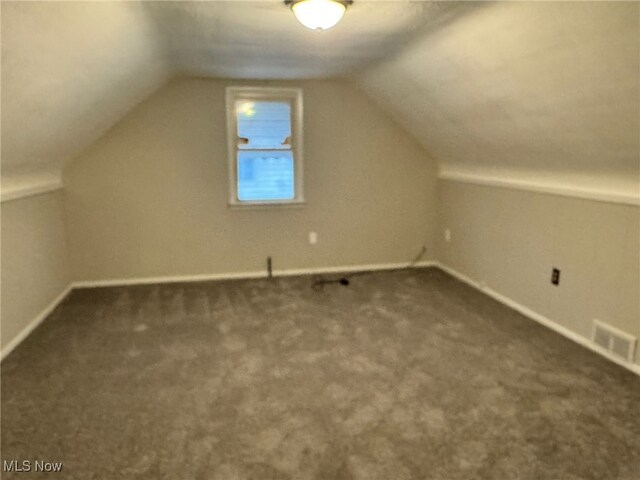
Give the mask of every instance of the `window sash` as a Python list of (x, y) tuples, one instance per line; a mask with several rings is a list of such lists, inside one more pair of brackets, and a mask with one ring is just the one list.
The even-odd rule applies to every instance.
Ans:
[[(229, 203), (230, 207), (282, 205), (304, 204), (303, 186), (302, 131), (302, 90), (297, 88), (248, 87), (227, 87), (227, 125), (229, 168)], [(291, 152), (293, 163), (293, 198), (272, 200), (240, 200), (239, 183), (239, 152), (268, 152), (270, 151)], [(283, 148), (240, 148), (238, 141), (238, 121), (236, 107), (239, 102), (259, 102), (257, 101), (276, 102), (288, 102), (291, 107), (290, 111), (291, 125), (291, 144)]]

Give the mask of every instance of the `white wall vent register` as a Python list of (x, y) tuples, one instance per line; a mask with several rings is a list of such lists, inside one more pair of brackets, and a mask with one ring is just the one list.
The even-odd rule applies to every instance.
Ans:
[(594, 320), (593, 334), (592, 338), (595, 343), (612, 354), (629, 362), (633, 362), (637, 338), (632, 336), (598, 320)]

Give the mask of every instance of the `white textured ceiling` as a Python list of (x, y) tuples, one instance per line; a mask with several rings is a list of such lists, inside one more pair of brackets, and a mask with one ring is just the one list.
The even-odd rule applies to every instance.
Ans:
[(2, 2), (2, 181), (31, 181), (32, 176), (56, 175), (63, 166), (91, 144), (140, 101), (174, 75), (272, 79), (350, 76), (414, 135), (447, 172), (548, 179), (583, 185), (607, 179), (612, 188), (637, 188), (640, 174), (639, 7), (638, 3), (499, 3), (375, 1), (357, 0), (337, 27), (327, 32), (312, 32), (301, 26), (280, 0), (191, 2)]
[(520, 3), (495, 3), (468, 13), (440, 28), (427, 31), (399, 53), (358, 76), (358, 80), (365, 90), (418, 139), (438, 162), (443, 173), (590, 189), (638, 196), (640, 180), (640, 3), (629, 2), (524, 2)]
[(301, 26), (281, 0), (263, 1), (149, 2), (2, 2), (2, 186), (25, 185), (38, 180), (55, 178), (63, 166), (91, 144), (134, 106), (174, 75), (187, 75), (244, 78), (292, 78), (325, 77), (350, 73), (367, 63), (393, 53), (422, 25), (428, 12), (444, 10), (441, 6), (420, 2), (374, 2), (361, 0), (352, 6), (343, 22), (328, 33), (312, 32)]
[(288, 79), (327, 77), (348, 74), (372, 61), (388, 56), (398, 49), (434, 15), (453, 7), (429, 2), (388, 1), (384, 2), (361, 0), (354, 3), (337, 26), (326, 32), (310, 31), (301, 25), (282, 1), (152, 2), (146, 4), (168, 42), (176, 70), (192, 75), (234, 78)]
[(2, 176), (26, 176), (59, 170), (62, 165), (96, 140), (131, 108), (168, 80), (170, 73), (163, 41), (145, 10), (138, 3), (44, 2), (3, 2), (2, 13)]

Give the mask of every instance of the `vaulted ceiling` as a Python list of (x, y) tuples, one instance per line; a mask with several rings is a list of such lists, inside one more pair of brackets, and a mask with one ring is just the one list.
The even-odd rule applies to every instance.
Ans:
[(123, 2), (2, 2), (2, 110), (2, 184), (37, 181), (43, 175), (56, 175), (63, 165), (96, 140), (133, 107), (169, 79), (172, 74), (164, 40), (142, 4)]
[(502, 177), (638, 193), (640, 178), (640, 5), (631, 2), (521, 3), (372, 1), (356, 0), (340, 24), (328, 32), (311, 32), (300, 25), (280, 0), (244, 2), (2, 2), (2, 187), (55, 177), (66, 164), (94, 142), (131, 109), (175, 75), (272, 79), (349, 77), (417, 138), (446, 174)]
[(497, 3), (457, 18), (441, 29), (427, 31), (398, 54), (368, 70), (358, 78), (368, 93), (392, 113), (419, 140), (438, 162), (443, 173), (491, 177), (545, 184), (553, 184), (638, 195), (640, 176), (640, 4), (616, 2), (526, 2), (522, 3)]

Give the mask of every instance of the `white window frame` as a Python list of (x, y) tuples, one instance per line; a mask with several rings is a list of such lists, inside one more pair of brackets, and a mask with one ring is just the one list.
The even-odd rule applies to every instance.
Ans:
[[(229, 207), (282, 206), (292, 206), (304, 204), (303, 177), (303, 97), (301, 88), (259, 87), (226, 87), (226, 103), (229, 177)], [(287, 100), (291, 105), (292, 152), (294, 163), (294, 191), (295, 195), (293, 199), (266, 201), (241, 201), (238, 197), (238, 175), (237, 154), (238, 150), (237, 135), (237, 116), (234, 108), (238, 101), (282, 101)]]

